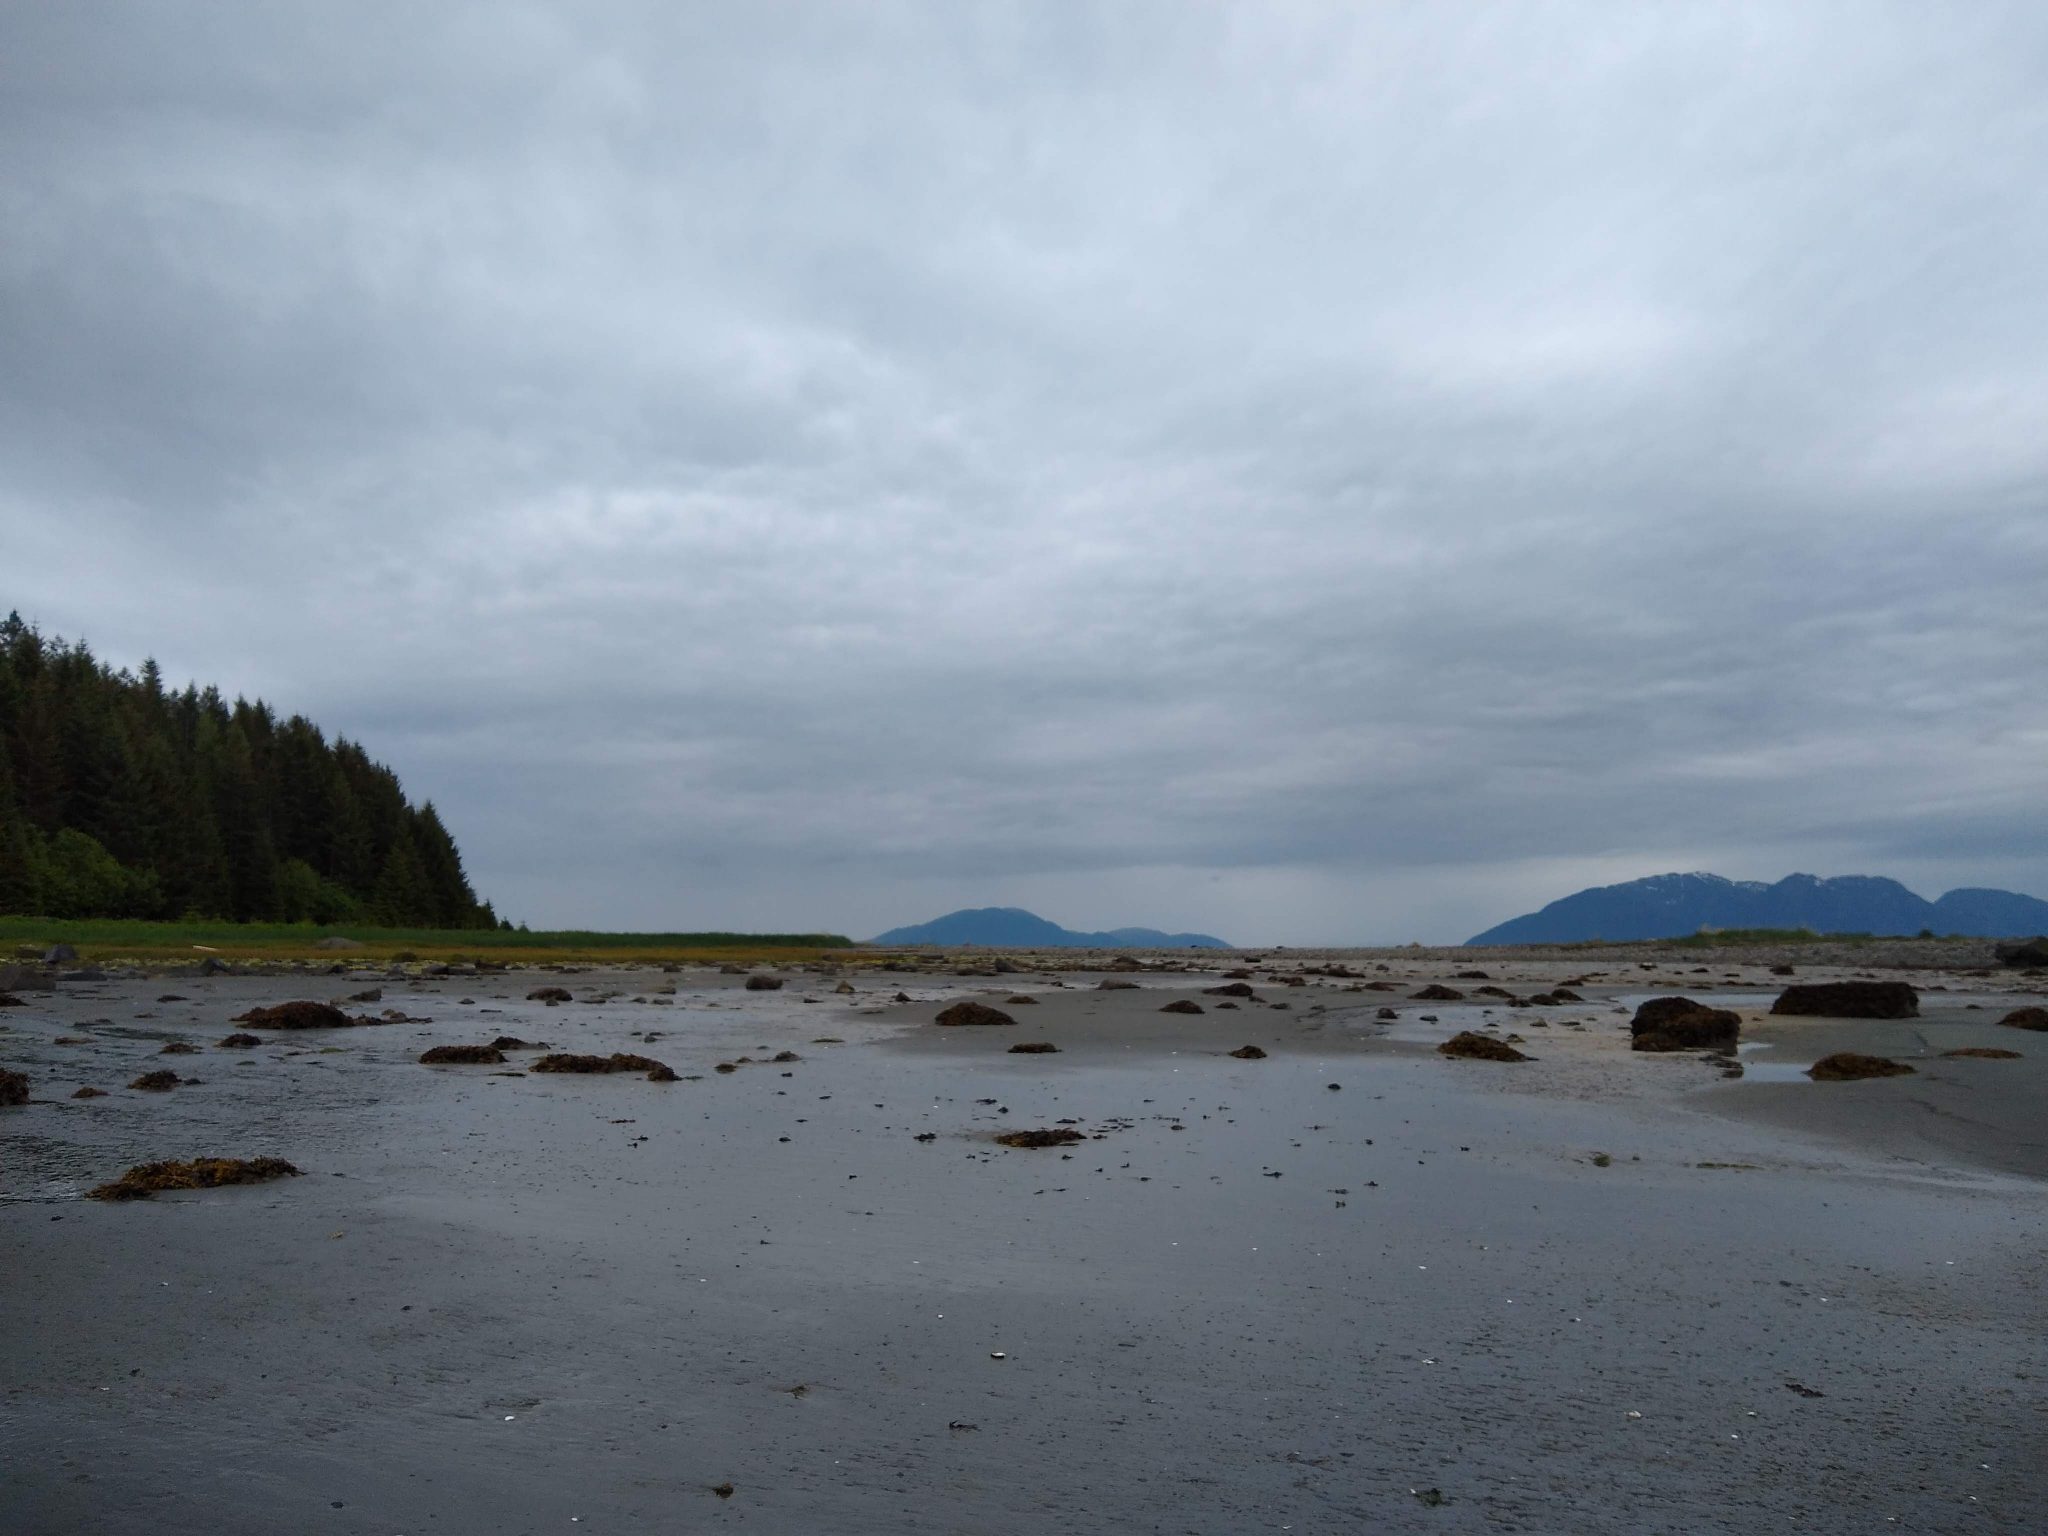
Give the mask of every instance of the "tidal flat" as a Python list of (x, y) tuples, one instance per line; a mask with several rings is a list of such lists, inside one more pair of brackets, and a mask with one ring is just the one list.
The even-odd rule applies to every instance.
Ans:
[[(0, 1110), (0, 1506), (17, 1532), (526, 1532), (1694, 1532), (2048, 1529), (2042, 1405), (2048, 1370), (2048, 1036), (1996, 1022), (2042, 996), (2043, 978), (1985, 968), (1884, 967), (1921, 990), (1918, 1019), (1774, 1019), (1771, 955), (1423, 951), (1112, 957), (913, 957), (897, 972), (827, 959), (779, 970), (779, 991), (706, 966), (422, 974), (417, 966), (205, 976), (108, 970), (0, 1009), (0, 1066), (28, 1076), (28, 1103)], [(1701, 1053), (1632, 1053), (1627, 1022), (1639, 1001), (1677, 992), (1741, 1014), (1743, 1076)], [(106, 1204), (80, 1197), (137, 1163), (196, 1157), (285, 1158), (300, 1177)], [(375, 991), (360, 1027), (286, 1030), (233, 1022), (253, 1008)], [(1875, 1051), (1915, 1070), (1883, 1081), (1813, 1084), (1799, 1069), (1837, 1050)], [(1447, 1060), (1434, 1047), (1463, 1029), (1513, 1039), (1527, 1062)], [(653, 1059), (676, 1073), (532, 1071), (546, 1053)], [(503, 1062), (421, 1065), (423, 1051), (505, 1040)], [(1016, 1023), (942, 1028), (938, 1012), (970, 999)], [(1069, 1145), (1012, 1149), (998, 1135), (1070, 1129)], [(181, 1080), (162, 1093), (124, 1086), (166, 1068)], [(1801, 982), (1853, 974), (1801, 958)], [(1211, 994), (1238, 967), (1251, 997)], [(1517, 1006), (1564, 984), (1575, 1001)]]

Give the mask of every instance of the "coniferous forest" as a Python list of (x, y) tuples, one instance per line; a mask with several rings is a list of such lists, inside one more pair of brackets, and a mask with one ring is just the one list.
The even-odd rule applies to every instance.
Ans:
[(499, 926), (490, 906), (475, 899), (455, 845), (431, 803), (410, 806), (395, 775), (344, 738), (330, 741), (301, 715), (280, 721), (262, 701), (227, 703), (213, 687), (168, 690), (153, 659), (136, 675), (98, 662), (84, 642), (65, 644), (11, 614), (0, 626), (0, 913), (56, 917), (209, 918), (256, 922), (370, 923), (391, 927), (478, 928)]

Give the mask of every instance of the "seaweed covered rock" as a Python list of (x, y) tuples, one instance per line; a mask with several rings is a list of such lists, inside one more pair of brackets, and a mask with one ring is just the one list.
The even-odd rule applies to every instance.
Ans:
[(2022, 1059), (2022, 1053), (2008, 1049), (1984, 1047), (1971, 1047), (1947, 1050), (1941, 1054), (1946, 1058), (2009, 1060)]
[(1161, 1006), (1159, 1012), (1186, 1015), (1199, 1015), (1205, 1012), (1201, 1005), (1190, 999), (1180, 999)]
[(437, 1065), (444, 1064), (503, 1064), (506, 1059), (501, 1050), (494, 1045), (445, 1045), (429, 1048), (418, 1057), (419, 1064)]
[(770, 991), (783, 989), (784, 980), (779, 977), (762, 974), (755, 974), (747, 977), (744, 987), (749, 991)]
[(1112, 979), (1099, 980), (1097, 989), (1106, 991), (1117, 990), (1137, 990), (1139, 984), (1132, 981)]
[(1222, 985), (1203, 989), (1204, 995), (1244, 999), (1253, 999), (1256, 995), (1252, 986), (1243, 981), (1235, 981)]
[(1816, 1081), (1846, 1081), (1914, 1074), (1915, 1069), (1908, 1065), (1888, 1059), (1851, 1052), (1841, 1052), (1824, 1057), (1808, 1069), (1807, 1075)]
[(175, 1071), (165, 1069), (142, 1074), (128, 1084), (130, 1089), (155, 1092), (170, 1091), (179, 1085), (181, 1080)]
[(528, 1043), (517, 1037), (506, 1035), (497, 1036), (490, 1044), (493, 1048), (501, 1051), (534, 1048)]
[(2009, 944), (1995, 945), (1994, 953), (1998, 962), (2005, 965), (2025, 968), (2048, 967), (2048, 937), (2038, 937)]
[(2003, 1026), (2039, 1032), (2048, 1031), (2048, 1008), (2028, 1006), (2010, 1011), (1997, 1022)]
[(18, 1106), (26, 1104), (29, 1098), (30, 1079), (25, 1073), (9, 1070), (0, 1070), (0, 1106)]
[(1008, 1048), (1010, 1054), (1034, 1054), (1057, 1053), (1059, 1048), (1051, 1042), (1020, 1042)]
[(0, 1008), (27, 1006), (22, 999), (8, 992), (0, 991)]
[(271, 1006), (254, 1008), (234, 1018), (231, 1022), (252, 1024), (273, 1029), (319, 1029), (348, 1027), (357, 1022), (340, 1009), (329, 1004), (311, 1001), (292, 1001)]
[(1631, 1022), (1631, 1048), (1636, 1051), (1665, 1052), (1692, 1050), (1733, 1050), (1738, 1043), (1740, 1020), (1735, 1012), (1713, 1008), (1681, 995), (1649, 999), (1640, 1006)]
[(1438, 1053), (1457, 1058), (1486, 1060), (1502, 1062), (1524, 1062), (1532, 1059), (1505, 1042), (1470, 1031), (1463, 1031), (1437, 1046)]
[(677, 1075), (665, 1064), (646, 1056), (624, 1053), (615, 1053), (609, 1056), (571, 1053), (553, 1053), (542, 1057), (533, 1063), (531, 1070), (541, 1073), (565, 1073), (604, 1074), (622, 1072), (645, 1072), (648, 1081), (665, 1082), (677, 1081)]
[(1024, 1149), (1042, 1149), (1078, 1144), (1086, 1139), (1082, 1133), (1069, 1127), (1057, 1127), (1048, 1129), (1019, 1130), (998, 1135), (995, 1139), (1002, 1146)]
[(965, 1000), (954, 1004), (939, 1013), (934, 1022), (943, 1026), (1007, 1026), (1016, 1024), (1014, 1018), (998, 1009), (975, 1001)]
[(1775, 1015), (1886, 1019), (1919, 1017), (1917, 992), (1904, 982), (1847, 981), (1795, 985), (1784, 989), (1770, 1010)]
[(206, 1157), (185, 1161), (165, 1160), (133, 1166), (121, 1178), (88, 1191), (88, 1198), (109, 1201), (145, 1200), (158, 1191), (200, 1189), (261, 1182), (300, 1175), (300, 1170), (286, 1160), (270, 1157), (251, 1159)]
[(1246, 1044), (1227, 1053), (1231, 1057), (1243, 1060), (1259, 1060), (1266, 1059), (1267, 1053), (1261, 1048), (1254, 1044)]
[(219, 1049), (252, 1049), (264, 1044), (258, 1036), (245, 1032), (236, 1032), (224, 1037), (216, 1044)]
[(74, 1099), (81, 1100), (102, 1097), (106, 1096), (106, 1091), (89, 1085), (78, 1088), (71, 1096)]
[(1430, 984), (1411, 994), (1412, 1000), (1435, 1001), (1457, 1001), (1465, 999), (1465, 995), (1462, 991), (1440, 984)]
[(199, 1048), (189, 1042), (180, 1040), (176, 1040), (165, 1043), (161, 1048), (158, 1054), (196, 1054)]
[(530, 990), (525, 1000), (541, 1002), (550, 1006), (566, 1003), (572, 1001), (572, 995), (567, 989), (556, 986), (547, 986)]

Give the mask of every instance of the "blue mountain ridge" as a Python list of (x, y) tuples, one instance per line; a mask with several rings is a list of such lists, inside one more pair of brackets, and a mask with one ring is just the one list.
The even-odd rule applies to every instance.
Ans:
[(1893, 879), (1867, 876), (1820, 877), (1795, 873), (1775, 883), (1734, 881), (1708, 873), (1670, 873), (1578, 892), (1489, 929), (1466, 941), (1469, 946), (1635, 940), (1684, 937), (1705, 928), (1805, 928), (1817, 932), (1907, 936), (1921, 932), (2009, 938), (2048, 933), (2048, 900), (2000, 890), (1959, 888), (1929, 902)]
[(1170, 934), (1146, 928), (1128, 928), (1092, 933), (1071, 931), (1020, 908), (962, 909), (926, 923), (893, 929), (869, 941), (876, 944), (946, 946), (1136, 948), (1231, 948), (1224, 940), (1209, 935), (1192, 933)]

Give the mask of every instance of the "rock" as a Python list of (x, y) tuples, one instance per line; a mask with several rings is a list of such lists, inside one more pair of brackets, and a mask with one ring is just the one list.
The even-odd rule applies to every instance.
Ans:
[(1397, 1020), (1399, 1016), (1398, 1011), (1392, 1007), (1382, 1006), (1376, 1010), (1375, 1018), (1384, 1021)]
[(18, 1106), (26, 1104), (29, 1098), (30, 1078), (24, 1073), (8, 1070), (0, 1070), (0, 1106)]
[(1633, 1050), (1648, 1052), (1666, 1052), (1690, 1050), (1733, 1050), (1739, 1038), (1740, 1017), (1735, 1012), (1711, 1008), (1688, 998), (1672, 996), (1649, 999), (1639, 1007), (1630, 1025)]
[(943, 1026), (1000, 1026), (1013, 1025), (1017, 1022), (1009, 1015), (993, 1007), (973, 1001), (960, 1001), (939, 1013), (934, 1022)]
[(335, 935), (322, 938), (316, 942), (314, 948), (324, 951), (355, 951), (365, 948), (362, 942), (343, 936)]
[(145, 1200), (158, 1191), (200, 1189), (268, 1181), (300, 1175), (300, 1169), (279, 1158), (236, 1159), (226, 1158), (200, 1158), (185, 1162), (162, 1161), (133, 1166), (120, 1179), (89, 1190), (87, 1198), (109, 1201)]
[(347, 995), (342, 1001), (353, 1003), (368, 1004), (380, 1002), (383, 996), (382, 988), (372, 988)]
[(199, 1048), (186, 1041), (175, 1040), (166, 1043), (160, 1050), (159, 1054), (196, 1054)]
[(1056, 1053), (1060, 1049), (1052, 1042), (1024, 1042), (1011, 1045), (1008, 1053), (1019, 1054), (1033, 1054)]
[(182, 1081), (174, 1071), (165, 1069), (146, 1073), (131, 1081), (128, 1085), (129, 1089), (155, 1092), (170, 1091)]
[(202, 977), (209, 977), (235, 974), (234, 968), (214, 957), (209, 956), (203, 960), (197, 968), (197, 974)]
[(761, 974), (754, 974), (747, 977), (744, 990), (753, 991), (770, 991), (783, 989), (784, 983), (783, 978)]
[(678, 1080), (672, 1069), (653, 1058), (625, 1053), (617, 1053), (607, 1056), (567, 1053), (554, 1053), (542, 1057), (532, 1064), (531, 1070), (538, 1073), (561, 1073), (606, 1074), (621, 1072), (645, 1071), (648, 1081), (669, 1082)]
[(572, 995), (566, 988), (548, 986), (532, 990), (526, 996), (527, 1001), (539, 1001), (550, 1006), (554, 1006), (572, 1001)]
[(22, 999), (10, 993), (0, 992), (0, 1007), (22, 1007), (27, 1006)]
[(2000, 1025), (2039, 1032), (2048, 1031), (2048, 1008), (2037, 1006), (2027, 1006), (2010, 1011), (1998, 1021)]
[(75, 947), (67, 943), (58, 943), (49, 947), (42, 955), (42, 963), (49, 966), (75, 963), (80, 958)]
[(339, 1009), (328, 1004), (308, 1001), (293, 1001), (266, 1007), (255, 1008), (235, 1017), (232, 1022), (253, 1024), (274, 1029), (316, 1029), (350, 1027), (356, 1022)]
[(1953, 1049), (1943, 1052), (1944, 1058), (1960, 1058), (2006, 1060), (2022, 1059), (2021, 1053), (2007, 1049), (1983, 1047)]
[(419, 1064), (503, 1064), (506, 1059), (501, 1050), (493, 1045), (445, 1045), (429, 1048), (418, 1057)]
[(501, 1051), (523, 1049), (536, 1048), (518, 1037), (502, 1035), (490, 1042), (493, 1048)]
[(1807, 1075), (1816, 1081), (1846, 1081), (1914, 1074), (1912, 1066), (1887, 1059), (1850, 1052), (1841, 1052), (1824, 1057), (1808, 1069)]
[(1072, 1145), (1086, 1140), (1083, 1134), (1069, 1127), (1058, 1127), (1050, 1129), (1021, 1130), (1000, 1134), (995, 1139), (999, 1144), (1013, 1148), (1038, 1149)]
[(1453, 1057), (1504, 1062), (1521, 1062), (1531, 1060), (1528, 1056), (1502, 1041), (1470, 1031), (1463, 1031), (1437, 1046), (1438, 1053)]
[(89, 1099), (106, 1096), (105, 1091), (91, 1086), (83, 1086), (78, 1089), (70, 1096), (74, 1099)]
[(1138, 990), (1138, 983), (1123, 980), (1105, 979), (1098, 983), (1098, 990)]
[(1187, 1015), (1199, 1015), (1205, 1012), (1202, 1006), (1190, 999), (1180, 999), (1161, 1006), (1160, 1012)]
[(1771, 1007), (1774, 1015), (1889, 1019), (1919, 1017), (1916, 991), (1908, 984), (1902, 982), (1849, 981), (1843, 982), (1795, 985), (1785, 989)]
[(1580, 994), (1566, 986), (1559, 986), (1552, 989), (1547, 995), (1552, 1002), (1561, 1004), (1579, 1002), (1584, 1000)]
[(1796, 974), (1796, 967), (1790, 964), (1775, 964), (1769, 967), (1770, 974), (1780, 976), (1790, 976)]
[(841, 980), (834, 988), (835, 995), (853, 995), (856, 990), (849, 980)]
[(1204, 995), (1245, 999), (1254, 999), (1256, 994), (1252, 986), (1242, 981), (1239, 981), (1204, 989)]
[(1439, 984), (1432, 984), (1424, 987), (1411, 995), (1412, 1000), (1437, 1001), (1456, 1001), (1465, 999), (1465, 994), (1458, 990)]
[(1254, 1060), (1267, 1059), (1267, 1053), (1261, 1048), (1254, 1044), (1247, 1044), (1227, 1053), (1231, 1057), (1244, 1060)]
[(55, 987), (55, 977), (38, 966), (8, 965), (0, 967), (0, 990), (12, 993), (32, 991), (53, 991)]
[(1995, 945), (1994, 954), (2000, 964), (2015, 967), (2048, 967), (2048, 937), (2040, 937), (2009, 944)]
[(245, 1032), (235, 1032), (221, 1039), (217, 1044), (218, 1049), (252, 1049), (260, 1046), (264, 1043), (258, 1036)]

